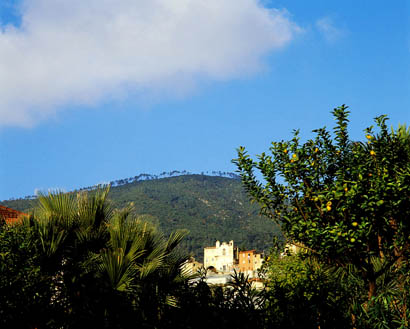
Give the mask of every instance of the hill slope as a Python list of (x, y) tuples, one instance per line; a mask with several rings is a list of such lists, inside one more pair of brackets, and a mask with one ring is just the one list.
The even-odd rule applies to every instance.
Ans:
[[(268, 219), (258, 215), (258, 206), (250, 204), (247, 196), (244, 192), (240, 180), (231, 178), (200, 175), (185, 175), (181, 176), (142, 181), (136, 181), (112, 187), (109, 196), (116, 207), (121, 208), (133, 202), (136, 213), (158, 225), (163, 232), (167, 234), (176, 229), (188, 229), (190, 233), (183, 243), (183, 247), (201, 259), (203, 255), (203, 247), (214, 245), (216, 240), (226, 241), (234, 240), (235, 245), (248, 249), (269, 250), (273, 235), (279, 234), (278, 227)], [(3, 205), (22, 211), (27, 211), (35, 205), (35, 200), (21, 200), (3, 201)]]

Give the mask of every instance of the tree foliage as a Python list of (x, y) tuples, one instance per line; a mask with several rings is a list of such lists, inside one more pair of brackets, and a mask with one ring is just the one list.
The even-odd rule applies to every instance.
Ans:
[[(158, 179), (139, 181), (132, 181), (119, 186), (111, 187), (108, 197), (115, 208), (124, 208), (133, 203), (133, 214), (152, 223), (166, 235), (170, 235), (173, 231), (180, 229), (186, 229), (190, 232), (181, 243), (181, 247), (187, 252), (193, 254), (195, 258), (201, 260), (203, 256), (203, 248), (214, 244), (216, 240), (225, 241), (234, 240), (236, 245), (259, 250), (269, 250), (272, 236), (280, 234), (278, 227), (268, 219), (259, 215), (257, 207), (249, 202), (240, 180), (226, 177), (187, 174), (176, 177), (164, 177), (160, 175)], [(36, 200), (16, 200), (12, 201), (2, 202), (3, 205), (26, 212), (35, 207)], [(93, 190), (87, 193), (92, 194)]]
[(182, 270), (182, 265), (189, 257), (178, 248), (187, 231), (174, 231), (167, 238), (150, 223), (136, 218), (130, 206), (115, 211), (107, 197), (109, 188), (92, 193), (66, 194), (57, 192), (39, 196), (40, 207), (20, 225), (0, 227), (0, 255), (4, 261), (0, 265), (0, 327), (13, 328), (165, 328), (205, 328), (217, 322), (220, 328), (247, 328), (256, 322), (260, 328), (265, 323), (263, 303), (264, 295), (255, 291), (243, 276), (237, 276), (231, 288), (209, 287), (203, 277), (196, 282)]
[(338, 281), (332, 267), (323, 264), (313, 259), (304, 259), (299, 255), (290, 255), (283, 258), (273, 254), (265, 265), (269, 278), (267, 283), (269, 291), (267, 302), (267, 309), (268, 315), (272, 322), (272, 327), (280, 329), (305, 328), (350, 328), (349, 305), (350, 292), (348, 289), (347, 280)]
[[(345, 268), (352, 265), (358, 270), (358, 274), (367, 286), (368, 299), (376, 298), (378, 294), (378, 280), (389, 271), (395, 271), (397, 279), (404, 279), (400, 275), (400, 270), (408, 261), (410, 246), (410, 146), (409, 132), (403, 125), (397, 130), (388, 131), (386, 116), (378, 116), (375, 120), (377, 130), (372, 126), (365, 130), (365, 141), (352, 141), (348, 136), (348, 108), (343, 105), (332, 112), (337, 122), (332, 134), (325, 128), (314, 130), (316, 137), (301, 143), (298, 130), (294, 131), (294, 137), (288, 141), (272, 142), (269, 154), (262, 153), (255, 161), (247, 153), (244, 147), (238, 149), (238, 158), (234, 160), (246, 189), (253, 200), (261, 204), (261, 212), (279, 223), (285, 235), (290, 242), (303, 246), (313, 255), (323, 262)], [(255, 170), (259, 170), (263, 178), (261, 183), (257, 178)]]
[[(1, 255), (6, 261), (1, 263), (0, 272), (0, 292), (5, 301), (0, 308), (2, 324), (9, 327), (25, 327), (50, 328), (54, 327), (75, 328), (94, 326), (100, 327), (121, 328), (134, 327), (132, 321), (142, 321), (153, 326), (160, 320), (160, 314), (166, 307), (175, 287), (184, 283), (185, 279), (181, 272), (181, 265), (188, 259), (177, 251), (177, 246), (187, 232), (177, 231), (166, 238), (149, 223), (140, 221), (131, 215), (131, 209), (114, 210), (107, 199), (108, 188), (89, 195), (82, 193), (77, 195), (60, 193), (53, 193), (39, 196), (40, 206), (31, 219), (25, 219), (21, 225), (5, 226), (1, 229)], [(16, 315), (20, 313), (24, 314), (24, 319)], [(14, 294), (15, 290), (22, 292)]]

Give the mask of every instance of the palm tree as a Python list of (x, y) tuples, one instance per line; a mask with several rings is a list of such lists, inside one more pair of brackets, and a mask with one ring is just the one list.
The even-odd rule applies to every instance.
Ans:
[(134, 320), (149, 322), (154, 324), (159, 322), (164, 311), (169, 307), (175, 306), (174, 290), (187, 280), (181, 273), (181, 267), (188, 257), (180, 254), (177, 247), (185, 235), (186, 231), (176, 231), (167, 239), (152, 225), (133, 215), (130, 207), (119, 211), (113, 209), (107, 198), (109, 186), (89, 193), (67, 194), (58, 191), (39, 196), (39, 206), (34, 215), (35, 220), (26, 220), (24, 224), (35, 232), (34, 236), (39, 246), (41, 269), (50, 279), (52, 295), (50, 305), (64, 315), (64, 326), (75, 328), (90, 325), (102, 327), (119, 325), (125, 327)]
[[(120, 296), (134, 306), (133, 310), (140, 320), (155, 323), (159, 321), (165, 308), (174, 304), (173, 291), (186, 279), (181, 273), (181, 266), (189, 257), (179, 254), (176, 248), (185, 235), (186, 231), (178, 231), (174, 233), (167, 239), (150, 224), (139, 220), (131, 215), (131, 208), (116, 212), (109, 224), (108, 229), (110, 238), (106, 248), (99, 254), (99, 274), (109, 286), (111, 296)], [(118, 308), (114, 313), (118, 315)]]

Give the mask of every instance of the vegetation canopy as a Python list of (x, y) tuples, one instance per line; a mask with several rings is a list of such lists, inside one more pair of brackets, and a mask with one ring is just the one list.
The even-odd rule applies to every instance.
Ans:
[(134, 215), (130, 205), (120, 210), (115, 209), (107, 198), (109, 187), (88, 193), (82, 192), (77, 194), (57, 192), (39, 196), (39, 207), (35, 209), (34, 215), (15, 225), (8, 225), (0, 219), (0, 328), (11, 328), (177, 328), (208, 328), (216, 323), (220, 323), (219, 328), (249, 328), (252, 324), (262, 328), (265, 319), (263, 306), (265, 298), (263, 294), (255, 291), (245, 276), (236, 276), (229, 289), (208, 286), (204, 276), (193, 275), (183, 266), (190, 256), (181, 251), (181, 242), (187, 234), (187, 230), (176, 230), (166, 237), (151, 224)]
[[(353, 266), (358, 270), (358, 274), (366, 284), (369, 299), (378, 295), (378, 279), (391, 270), (398, 272), (402, 266), (407, 266), (410, 248), (410, 131), (403, 126), (396, 130), (386, 127), (387, 117), (383, 115), (375, 118), (376, 128), (372, 126), (365, 129), (365, 141), (350, 141), (348, 130), (348, 107), (343, 105), (332, 111), (337, 123), (333, 130), (334, 136), (325, 128), (314, 130), (316, 137), (301, 143), (297, 129), (292, 139), (287, 141), (272, 142), (269, 154), (263, 153), (255, 160), (250, 157), (244, 147), (238, 148), (238, 158), (234, 160), (246, 188), (252, 200), (261, 204), (261, 212), (279, 223), (288, 241), (305, 248), (309, 253), (325, 263), (336, 265), (342, 268)], [(255, 170), (259, 170), (263, 178), (262, 182), (257, 179)]]
[(143, 321), (154, 326), (160, 319), (161, 314), (169, 305), (176, 288), (187, 280), (181, 272), (181, 266), (189, 258), (179, 253), (177, 247), (185, 235), (186, 231), (176, 231), (166, 238), (151, 225), (131, 215), (131, 207), (115, 211), (107, 199), (109, 187), (89, 195), (87, 193), (69, 194), (57, 192), (39, 196), (39, 207), (31, 218), (26, 218), (23, 223), (12, 226), (3, 224), (0, 228), (0, 255), (3, 261), (0, 265), (0, 293), (4, 300), (0, 305), (0, 325), (9, 327), (30, 328), (78, 328), (94, 326), (100, 328), (129, 328), (136, 321)]
[[(190, 232), (181, 242), (181, 247), (188, 253), (192, 253), (198, 261), (202, 261), (204, 247), (214, 245), (216, 240), (225, 241), (233, 240), (238, 247), (268, 251), (270, 247), (273, 236), (280, 234), (278, 226), (267, 218), (259, 215), (257, 206), (250, 203), (240, 180), (233, 173), (228, 177), (186, 174), (174, 177), (160, 177), (156, 179), (137, 181), (128, 181), (119, 185), (111, 186), (108, 196), (114, 208), (124, 208), (133, 203), (133, 211), (139, 218), (152, 223), (167, 236), (177, 229), (186, 229)], [(38, 199), (20, 199), (0, 202), (2, 205), (29, 213), (38, 205)], [(90, 194), (95, 193), (95, 189), (88, 192)]]
[[(236, 163), (246, 190), (261, 206), (261, 211), (280, 225), (255, 225), (258, 216), (250, 216), (254, 208), (242, 207), (241, 188), (236, 181), (223, 179), (192, 176), (174, 178), (178, 184), (156, 187), (149, 182), (134, 182), (141, 190), (139, 207), (133, 209), (128, 199), (132, 185), (126, 184), (117, 187), (117, 200), (123, 207), (119, 211), (108, 198), (109, 187), (76, 194), (56, 192), (38, 196), (38, 206), (30, 217), (11, 225), (0, 218), (0, 328), (208, 328), (216, 325), (220, 328), (332, 329), (336, 328), (367, 329), (392, 328), (403, 329), (409, 327), (410, 271), (408, 259), (410, 251), (410, 130), (403, 126), (389, 131), (385, 115), (375, 118), (376, 127), (366, 128), (364, 142), (350, 140), (348, 133), (348, 111), (345, 105), (332, 111), (337, 121), (333, 135), (324, 128), (315, 130), (316, 137), (301, 144), (297, 130), (290, 141), (273, 142), (269, 154), (261, 154), (256, 161), (251, 159), (243, 147), (239, 149)], [(145, 216), (137, 216), (134, 212), (154, 204), (174, 222), (175, 215), (186, 208), (183, 225), (189, 222), (190, 216), (197, 217), (200, 206), (208, 216), (201, 227), (212, 227), (216, 206), (221, 206), (224, 222), (231, 222), (224, 210), (232, 195), (231, 184), (238, 192), (232, 207), (242, 209), (234, 225), (264, 232), (280, 227), (289, 243), (299, 245), (305, 252), (284, 257), (282, 237), (274, 237), (272, 251), (258, 274), (265, 285), (256, 291), (250, 279), (242, 273), (235, 273), (230, 284), (224, 287), (207, 285), (206, 270), (197, 275), (189, 275), (185, 263), (190, 257), (180, 249), (187, 230), (175, 230), (165, 237)], [(170, 198), (172, 187), (198, 186), (198, 192), (209, 185), (222, 186), (215, 201), (211, 197), (211, 188), (207, 193), (197, 194), (194, 189), (176, 199)], [(261, 172), (264, 181), (258, 181), (255, 169)], [(160, 202), (154, 202), (147, 195), (156, 196)], [(208, 233), (214, 237), (216, 226)]]

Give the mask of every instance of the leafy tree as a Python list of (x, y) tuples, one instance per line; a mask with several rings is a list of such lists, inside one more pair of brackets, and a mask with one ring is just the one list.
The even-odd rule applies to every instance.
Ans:
[(131, 208), (120, 211), (113, 210), (106, 198), (109, 188), (90, 194), (82, 193), (76, 194), (53, 193), (39, 196), (40, 207), (35, 211), (34, 217), (27, 219), (20, 225), (2, 227), (0, 231), (0, 255), (5, 262), (0, 263), (0, 292), (3, 300), (0, 304), (1, 324), (7, 327), (68, 328), (97, 327), (122, 328), (135, 327), (135, 323), (142, 322), (155, 328), (161, 320), (161, 315), (170, 303), (175, 289), (184, 283), (186, 279), (181, 273), (181, 267), (187, 257), (178, 253), (177, 247), (186, 233), (182, 231), (173, 232), (167, 239), (151, 225), (131, 215)]
[(183, 289), (177, 290), (178, 307), (168, 315), (172, 316), (169, 328), (205, 328), (216, 327), (221, 329), (236, 328), (272, 328), (269, 324), (269, 319), (266, 318), (266, 310), (264, 306), (266, 299), (266, 292), (264, 289), (260, 290), (256, 290), (246, 276), (241, 273), (236, 273), (232, 274), (232, 281), (224, 287), (220, 285), (207, 284), (205, 278), (209, 269), (202, 268), (200, 272), (199, 277), (186, 283)]
[(55, 311), (50, 304), (50, 300), (52, 293), (49, 288), (49, 278), (41, 273), (39, 263), (39, 244), (35, 243), (32, 238), (33, 232), (24, 228), (20, 225), (8, 225), (0, 221), (0, 328), (7, 328), (11, 327), (20, 328), (34, 328), (38, 322), (40, 313), (49, 311), (51, 312)]
[(186, 231), (176, 231), (166, 238), (153, 225), (134, 216), (131, 207), (120, 210), (114, 210), (107, 199), (108, 189), (88, 193), (84, 192), (77, 194), (52, 193), (39, 196), (40, 206), (29, 220), (25, 220), (22, 225), (4, 226), (0, 231), (0, 257), (5, 261), (0, 263), (0, 323), (1, 327), (36, 328), (133, 328), (137, 327), (152, 328), (205, 328), (217, 323), (223, 328), (246, 328), (256, 324), (261, 328), (266, 321), (263, 308), (264, 294), (254, 290), (244, 276), (237, 276), (229, 289), (208, 286), (202, 277), (199, 282), (194, 282), (181, 271), (182, 265), (188, 258), (177, 249)]
[(264, 265), (266, 268), (268, 277), (267, 284), (268, 289), (266, 311), (273, 328), (283, 329), (310, 328), (350, 328), (349, 305), (348, 280), (337, 280), (337, 275), (331, 267), (311, 259), (305, 259), (299, 255), (291, 255), (284, 257), (272, 254)]
[[(404, 278), (398, 274), (401, 267), (408, 262), (410, 247), (410, 167), (409, 134), (405, 127), (389, 132), (386, 124), (387, 116), (380, 116), (375, 119), (378, 131), (372, 126), (365, 130), (365, 142), (350, 141), (348, 133), (348, 108), (343, 105), (332, 112), (337, 122), (334, 131), (334, 137), (324, 128), (314, 130), (316, 137), (301, 144), (298, 130), (294, 131), (294, 138), (289, 141), (273, 142), (270, 148), (270, 155), (263, 153), (255, 160), (251, 159), (243, 146), (238, 149), (238, 158), (234, 160), (246, 188), (252, 199), (261, 205), (261, 212), (278, 222), (289, 241), (304, 246), (310, 253), (326, 263), (346, 268), (351, 265), (358, 269), (358, 274), (367, 286), (367, 297), (370, 301), (378, 295), (378, 279), (391, 269), (397, 273), (396, 278)], [(263, 177), (263, 183), (256, 178), (255, 169), (259, 170)], [(401, 310), (405, 312), (405, 305)]]

